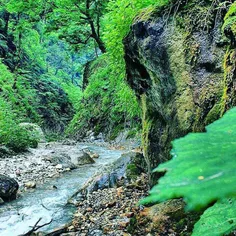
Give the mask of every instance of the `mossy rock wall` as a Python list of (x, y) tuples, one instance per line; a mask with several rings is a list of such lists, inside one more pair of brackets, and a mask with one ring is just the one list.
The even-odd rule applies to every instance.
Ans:
[[(210, 123), (219, 118), (226, 110), (235, 105), (235, 93), (232, 92), (232, 84), (235, 79), (235, 74), (232, 68), (232, 64), (226, 55), (230, 42), (225, 36), (222, 30), (224, 16), (224, 12), (217, 12), (211, 9), (211, 5), (205, 5), (205, 11), (210, 13), (213, 23), (206, 29), (196, 23), (198, 19), (194, 19), (188, 11), (188, 7), (183, 8), (179, 7), (179, 12), (174, 12), (167, 18), (159, 13), (155, 14), (148, 20), (143, 20), (139, 18), (132, 26), (129, 35), (124, 39), (125, 51), (125, 56), (127, 72), (127, 80), (139, 99), (143, 112), (143, 143), (144, 155), (149, 167), (149, 172), (159, 164), (170, 158), (171, 141), (193, 131), (195, 132), (203, 131), (205, 126)], [(193, 21), (196, 25), (193, 27), (188, 27), (180, 22), (189, 22)], [(164, 15), (168, 11), (168, 8), (162, 11)], [(189, 7), (189, 11), (194, 11), (193, 7)], [(190, 6), (194, 1), (189, 1)], [(226, 64), (224, 68), (225, 61), (229, 61)], [(198, 23), (202, 23), (202, 19)]]

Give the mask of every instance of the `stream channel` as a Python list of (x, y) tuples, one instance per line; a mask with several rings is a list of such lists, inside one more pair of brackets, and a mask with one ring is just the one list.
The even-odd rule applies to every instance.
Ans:
[[(114, 150), (110, 150), (106, 148), (90, 144), (77, 144), (75, 148), (80, 149), (87, 147), (92, 151), (99, 154), (100, 156), (94, 164), (85, 165), (66, 173), (61, 174), (59, 178), (49, 180), (46, 184), (40, 185), (34, 190), (25, 192), (21, 197), (14, 201), (0, 206), (0, 236), (17, 236), (29, 231), (40, 218), (42, 218), (39, 225), (46, 223), (53, 219), (52, 223), (50, 225), (40, 229), (42, 232), (48, 232), (65, 224), (70, 222), (76, 209), (73, 205), (66, 204), (69, 198), (91, 177), (99, 170), (100, 170), (105, 166), (111, 164), (119, 158), (124, 151)], [(57, 189), (53, 189), (52, 186), (57, 186)]]

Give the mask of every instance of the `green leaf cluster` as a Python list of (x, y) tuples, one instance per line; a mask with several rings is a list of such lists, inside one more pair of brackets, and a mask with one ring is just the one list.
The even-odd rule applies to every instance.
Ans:
[(224, 21), (223, 30), (227, 32), (227, 31), (231, 31), (233, 34), (235, 39), (236, 37), (236, 2), (235, 2), (231, 4), (229, 9), (226, 15), (225, 16)]
[[(96, 133), (103, 132), (110, 132), (110, 138), (115, 138), (120, 131), (125, 128), (126, 123), (130, 122), (134, 124), (136, 120), (140, 118), (140, 108), (132, 91), (125, 83), (123, 77), (119, 77), (109, 60), (109, 58), (106, 53), (90, 64), (89, 68), (90, 72), (88, 84), (81, 96), (81, 98), (77, 112), (68, 129), (68, 133), (76, 133), (95, 128)], [(119, 126), (119, 131), (115, 132), (114, 129)]]
[(5, 145), (11, 149), (16, 152), (26, 151), (28, 147), (37, 147), (38, 143), (38, 136), (29, 131), (23, 127), (19, 126), (19, 121), (16, 116), (16, 114), (12, 112), (12, 107), (1, 98), (0, 99), (0, 108), (1, 106), (0, 115), (0, 144), (1, 144)]
[(150, 196), (143, 200), (142, 203), (146, 203), (162, 201), (172, 198), (179, 198), (183, 197), (187, 205), (187, 209), (192, 210), (196, 210), (207, 207), (216, 201), (217, 203), (204, 212), (200, 220), (195, 226), (193, 235), (208, 235), (203, 233), (208, 229), (215, 233), (209, 235), (222, 235), (236, 229), (236, 192), (235, 188), (236, 174), (235, 170), (236, 158), (236, 107), (230, 111), (221, 119), (206, 127), (206, 133), (193, 133), (174, 141), (172, 152), (173, 159), (165, 163), (160, 165), (154, 171), (162, 172), (167, 171), (164, 177), (161, 178), (158, 183), (150, 192)]

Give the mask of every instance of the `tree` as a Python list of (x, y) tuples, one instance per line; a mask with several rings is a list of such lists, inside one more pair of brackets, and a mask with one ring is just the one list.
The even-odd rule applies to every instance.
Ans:
[(8, 12), (14, 13), (18, 20), (23, 17), (24, 21), (28, 21), (28, 23), (43, 21), (50, 24), (46, 30), (51, 31), (57, 30), (61, 39), (64, 39), (68, 42), (73, 45), (86, 45), (93, 42), (90, 41), (92, 40), (94, 41), (96, 46), (100, 49), (103, 54), (106, 50), (104, 43), (101, 38), (101, 19), (106, 7), (107, 1), (97, 0), (78, 0), (80, 1), (72, 0), (31, 0), (27, 1), (9, 0), (5, 3)]
[(56, 30), (59, 32), (60, 38), (64, 39), (68, 42), (73, 45), (88, 45), (93, 40), (102, 53), (105, 53), (106, 51), (105, 45), (101, 38), (101, 19), (106, 7), (107, 1), (95, 0), (82, 0), (78, 1), (72, 0), (65, 0), (63, 1), (55, 1), (54, 10), (50, 15), (49, 19), (51, 26), (48, 30)]

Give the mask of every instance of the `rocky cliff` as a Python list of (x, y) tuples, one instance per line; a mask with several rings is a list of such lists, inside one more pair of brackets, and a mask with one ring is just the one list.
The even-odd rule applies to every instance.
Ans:
[[(205, 126), (217, 119), (228, 109), (236, 104), (235, 97), (235, 53), (234, 34), (225, 32), (222, 28), (227, 7), (217, 8), (215, 4), (207, 1), (192, 0), (187, 2), (183, 1), (175, 5), (169, 5), (162, 9), (154, 9), (150, 15), (143, 13), (136, 19), (129, 34), (124, 40), (127, 75), (127, 80), (139, 99), (143, 114), (143, 144), (145, 157), (150, 171), (160, 163), (170, 158), (171, 141), (192, 131), (196, 132), (203, 131)], [(229, 39), (225, 35), (230, 35)]]

